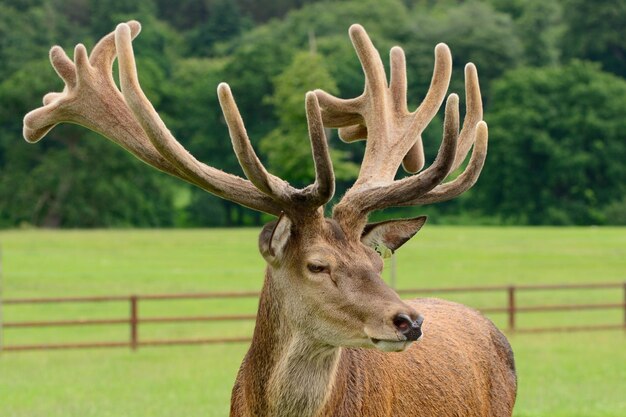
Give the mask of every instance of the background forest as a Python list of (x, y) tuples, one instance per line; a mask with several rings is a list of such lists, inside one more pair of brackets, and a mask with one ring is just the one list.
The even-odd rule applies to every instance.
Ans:
[[(263, 216), (214, 197), (148, 167), (122, 150), (83, 128), (69, 125), (58, 126), (39, 145), (29, 145), (20, 137), (24, 113), (39, 106), (44, 93), (62, 89), (62, 84), (47, 60), (49, 47), (58, 43), (70, 53), (79, 41), (88, 47), (122, 21), (138, 19), (144, 27), (135, 43), (140, 79), (145, 91), (172, 131), (193, 154), (210, 165), (241, 175), (217, 101), (216, 86), (221, 80), (230, 83), (251, 138), (271, 171), (297, 185), (310, 182), (313, 174), (304, 109), (304, 92), (319, 87), (343, 97), (357, 96), (363, 89), (363, 74), (346, 32), (351, 22), (364, 24), (386, 62), (389, 47), (399, 43), (406, 51), (411, 105), (418, 105), (430, 82), (435, 44), (447, 42), (455, 59), (451, 88), (463, 98), (463, 66), (470, 61), (477, 65), (485, 104), (485, 119), (490, 125), (490, 148), (486, 166), (476, 187), (454, 201), (430, 207), (397, 210), (388, 214), (434, 214), (432, 222), (455, 224), (601, 225), (626, 223), (626, 0), (488, 0), (480, 1), (374, 0), (340, 1), (272, 0), (138, 0), (1, 0), (0, 9), (0, 227), (140, 227), (254, 225), (263, 221)], [(330, 138), (338, 183), (336, 197), (340, 196), (356, 176), (363, 150), (363, 143), (343, 144), (334, 131)], [(432, 161), (441, 140), (441, 118), (434, 119), (424, 136), (427, 158)]]

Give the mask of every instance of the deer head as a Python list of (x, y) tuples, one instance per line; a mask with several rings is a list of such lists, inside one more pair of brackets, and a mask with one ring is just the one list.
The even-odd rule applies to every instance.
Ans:
[[(424, 170), (421, 133), (440, 107), (447, 90), (451, 73), (451, 57), (448, 47), (440, 43), (435, 49), (436, 61), (431, 86), (422, 104), (413, 112), (408, 111), (406, 103), (406, 72), (403, 51), (398, 47), (391, 49), (391, 79), (388, 85), (381, 59), (362, 26), (352, 25), (350, 35), (365, 73), (365, 90), (359, 97), (345, 100), (333, 97), (322, 91), (307, 92), (305, 104), (316, 176), (313, 185), (298, 189), (267, 171), (255, 153), (228, 85), (221, 83), (217, 91), (236, 155), (247, 179), (229, 174), (197, 161), (171, 134), (140, 88), (131, 40), (140, 32), (139, 22), (131, 21), (119, 26), (96, 45), (89, 57), (83, 45), (76, 45), (73, 62), (60, 47), (53, 47), (50, 53), (52, 65), (65, 83), (64, 92), (45, 95), (44, 106), (27, 114), (24, 120), (24, 136), (28, 142), (36, 142), (58, 123), (65, 122), (80, 124), (109, 138), (148, 164), (214, 194), (256, 210), (280, 217), (263, 228), (259, 242), (260, 251), (268, 265), (267, 279), (281, 310), (281, 315), (290, 328), (323, 345), (373, 347), (388, 351), (401, 351), (421, 336), (422, 319), (418, 312), (404, 302), (382, 281), (383, 255), (393, 252), (414, 235), (427, 220), (423, 217), (367, 224), (368, 213), (388, 207), (418, 205), (451, 199), (470, 188), (477, 180), (486, 156), (487, 128), (482, 120), (482, 109), (476, 69), (471, 63), (466, 68), (467, 111), (463, 128), (459, 134), (458, 96), (451, 94), (446, 103), (443, 141), (434, 164)], [(343, 140), (366, 139), (366, 149), (359, 176), (354, 185), (334, 208), (332, 218), (325, 218), (322, 207), (333, 197), (334, 176), (323, 125), (339, 128)], [(464, 160), (473, 144), (474, 150), (465, 170), (451, 182), (443, 182)], [(120, 90), (113, 80), (112, 65), (116, 55), (119, 61)], [(398, 180), (393, 180), (401, 163), (407, 170), (417, 174)]]

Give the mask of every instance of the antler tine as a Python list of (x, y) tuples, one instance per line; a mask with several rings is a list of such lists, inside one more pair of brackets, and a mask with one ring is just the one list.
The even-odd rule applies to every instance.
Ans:
[(405, 178), (401, 180), (393, 182), (387, 186), (388, 190), (378, 195), (378, 203), (367, 210), (370, 211), (386, 207), (399, 205), (402, 201), (406, 200), (406, 195), (421, 195), (431, 190), (443, 181), (450, 172), (453, 163), (457, 148), (457, 139), (459, 135), (459, 97), (455, 94), (450, 94), (446, 103), (444, 122), (444, 128), (443, 139), (434, 163), (421, 173), (417, 175)]
[[(395, 46), (390, 50), (390, 90), (392, 97), (392, 103), (396, 112), (405, 115), (409, 113), (406, 100), (407, 94), (407, 84), (406, 61), (405, 55), (402, 48)], [(418, 135), (415, 142), (403, 159), (402, 164), (406, 172), (413, 173), (418, 173), (424, 166), (425, 160), (422, 139), (421, 135)]]
[(204, 164), (191, 155), (171, 134), (146, 96), (139, 85), (131, 39), (130, 27), (122, 23), (115, 30), (115, 41), (118, 57), (120, 73), (120, 85), (124, 99), (151, 142), (161, 155), (194, 183), (203, 189), (219, 196), (267, 213), (278, 215), (283, 210), (272, 198), (262, 193), (248, 181)]
[(65, 83), (69, 87), (74, 87), (76, 84), (76, 71), (74, 63), (67, 55), (63, 49), (59, 46), (53, 46), (50, 51), (49, 55), (51, 63), (53, 67), (59, 76)]
[[(466, 111), (462, 130), (459, 136), (454, 163), (451, 168), (451, 172), (455, 171), (462, 164), (474, 142), (476, 135), (476, 128), (479, 121), (481, 121), (483, 116), (482, 103), (476, 67), (472, 63), (468, 63), (465, 68)], [(416, 142), (403, 159), (403, 166), (406, 171), (412, 173), (417, 173), (424, 167), (424, 155), (421, 134)]]
[(152, 144), (162, 156), (181, 171), (189, 173), (196, 182), (203, 183), (201, 163), (194, 158), (175, 140), (154, 109), (139, 85), (131, 39), (131, 30), (127, 24), (119, 24), (114, 33), (115, 45), (118, 57), (120, 82), (121, 91), (128, 106), (143, 129)]
[(402, 165), (404, 170), (409, 173), (415, 174), (422, 170), (425, 164), (425, 158), (422, 139), (421, 135), (418, 135), (416, 141), (404, 157), (402, 161)]
[[(356, 125), (363, 123), (363, 117), (359, 114), (363, 99), (363, 95), (352, 99), (341, 99), (333, 96), (322, 90), (318, 89), (314, 91), (318, 99), (321, 109), (322, 119), (325, 126), (333, 128), (339, 128)], [(341, 136), (341, 129), (340, 136), (342, 140), (347, 141), (345, 137)]]
[[(100, 68), (108, 74), (113, 74), (109, 72), (113, 65), (117, 54), (116, 47), (115, 32), (111, 32), (105, 36), (95, 45), (89, 58), (90, 64), (94, 67)], [(141, 29), (139, 22), (133, 20), (125, 23), (129, 28), (131, 39), (134, 39), (139, 33)]]
[(440, 185), (422, 196), (402, 203), (401, 205), (409, 205), (427, 204), (449, 200), (463, 193), (473, 186), (477, 180), (483, 167), (486, 156), (488, 136), (487, 125), (482, 119), (482, 104), (476, 68), (470, 63), (465, 66), (466, 102), (466, 113), (462, 129), (459, 136), (455, 158), (450, 170), (455, 171), (465, 159), (470, 148), (475, 145), (469, 162), (463, 173), (454, 180)]
[[(65, 95), (64, 93), (49, 93), (44, 96), (43, 101), (44, 107), (36, 109), (28, 113), (24, 118), (23, 133), (24, 138), (30, 143), (34, 143), (40, 140), (58, 123), (57, 107), (51, 104)], [(75, 88), (76, 84), (76, 74), (75, 65), (60, 46), (53, 46), (50, 51), (49, 56), (52, 65), (55, 71), (64, 82), (66, 86), (65, 91)]]
[[(365, 89), (362, 95), (353, 99), (339, 99), (321, 90), (315, 91), (321, 105), (324, 124), (328, 127), (335, 127), (339, 128), (362, 124), (364, 121), (362, 115), (365, 105), (368, 104), (373, 107), (368, 111), (375, 112), (385, 112), (387, 82), (384, 68), (381, 58), (364, 28), (358, 24), (354, 24), (349, 29), (349, 34), (365, 75)], [(348, 142), (364, 138), (362, 128), (350, 129), (340, 131), (341, 139)], [(371, 96), (372, 100), (366, 100), (366, 96)]]
[[(485, 123), (479, 123), (482, 118), (482, 107), (476, 69), (471, 63), (466, 68), (466, 79), (467, 113), (460, 136), (458, 130), (458, 96), (452, 95), (447, 99), (444, 126), (444, 137), (436, 159), (430, 167), (416, 175), (393, 181), (400, 162), (409, 173), (420, 172), (424, 165), (424, 155), (421, 134), (436, 114), (444, 99), (449, 85), (452, 69), (452, 58), (449, 48), (442, 42), (435, 47), (435, 63), (429, 90), (418, 108), (411, 113), (407, 108), (406, 58), (401, 47), (393, 47), (390, 52), (390, 82), (387, 88), (379, 55), (361, 26), (353, 26), (350, 30), (352, 41), (365, 73), (365, 87), (363, 95), (350, 100), (338, 99), (320, 91), (316, 92), (320, 101), (325, 122), (329, 120), (332, 126), (339, 126), (342, 139), (349, 141), (363, 139), (367, 140), (365, 153), (358, 179), (335, 208), (334, 216), (356, 229), (365, 222), (368, 212), (392, 206), (404, 206), (451, 198), (468, 189), (476, 181), (485, 158), (487, 136)], [(474, 141), (479, 135), (467, 170), (450, 183), (440, 185), (450, 172), (462, 164)]]
[[(58, 123), (67, 122), (81, 125), (99, 133), (123, 147), (147, 164), (198, 186), (225, 198), (257, 210), (277, 215), (283, 210), (274, 200), (259, 191), (248, 181), (212, 168), (207, 169), (212, 176), (207, 175), (200, 178), (174, 164), (160, 153), (148, 137), (115, 84), (111, 72), (113, 60), (116, 54), (115, 34), (105, 36), (97, 45), (88, 59), (85, 47), (79, 44), (75, 50), (74, 62), (68, 58), (64, 51), (58, 46), (51, 49), (50, 56), (51, 62), (56, 71), (66, 84), (62, 93), (49, 93), (44, 98), (44, 106), (32, 111), (25, 116), (23, 132), (26, 140), (33, 143), (39, 140)], [(131, 21), (123, 25), (124, 36), (127, 43), (140, 32), (140, 26), (138, 22)], [(213, 181), (208, 183), (209, 176)]]
[(349, 34), (363, 69), (365, 76), (365, 93), (372, 98), (369, 104), (373, 107), (369, 111), (385, 111), (387, 82), (383, 64), (379, 54), (365, 30), (361, 25), (355, 24), (349, 28)]
[(221, 107), (227, 123), (235, 152), (239, 162), (247, 178), (260, 190), (266, 194), (282, 202), (288, 211), (296, 199), (302, 205), (317, 208), (330, 200), (334, 192), (334, 175), (326, 138), (317, 99), (313, 93), (306, 93), (306, 107), (309, 133), (314, 159), (316, 174), (316, 180), (313, 185), (302, 190), (296, 189), (283, 180), (269, 173), (258, 158), (246, 132), (245, 126), (229, 86), (225, 83), (221, 83), (218, 87), (218, 95)]
[[(363, 124), (363, 108), (368, 102), (366, 96), (370, 95), (377, 98), (377, 100), (370, 100), (369, 103), (375, 107), (371, 111), (384, 111), (384, 107), (387, 84), (384, 68), (381, 58), (363, 27), (355, 23), (349, 30), (349, 34), (365, 75), (365, 87), (364, 92), (361, 96), (351, 99), (341, 99), (333, 96), (321, 90), (314, 90), (322, 108), (322, 115), (325, 126), (340, 128)], [(352, 131), (348, 128), (345, 132), (340, 130), (341, 139), (348, 142), (364, 138), (358, 130)]]
[(318, 206), (327, 203), (334, 196), (335, 184), (334, 172), (326, 135), (322, 119), (320, 106), (316, 95), (312, 92), (307, 92), (306, 97), (306, 108), (308, 131), (310, 139), (316, 175), (315, 183), (311, 186), (310, 197), (311, 203)]
[(361, 124), (356, 124), (358, 125), (353, 125), (339, 128), (338, 132), (339, 134), (339, 138), (343, 141), (347, 143), (363, 140), (367, 138), (368, 134), (367, 127)]
[[(450, 82), (452, 66), (452, 59), (450, 51), (446, 44), (440, 43), (435, 47), (435, 64), (430, 86), (426, 96), (416, 111), (411, 115), (413, 122), (406, 130), (408, 136), (413, 132), (417, 132), (414, 139), (414, 143), (404, 157), (402, 163), (404, 170), (413, 174), (418, 172), (424, 167), (425, 159), (421, 134), (427, 125), (432, 121), (443, 101)], [(391, 62), (392, 80), (394, 76), (394, 72), (398, 73), (402, 70), (402, 79), (401, 86), (391, 91), (397, 114), (409, 113), (406, 107), (406, 70), (404, 52), (400, 47), (393, 47), (391, 53)], [(395, 78), (400, 78), (399, 73)]]
[(435, 48), (435, 59), (433, 75), (429, 89), (422, 102), (412, 116), (412, 122), (405, 131), (407, 136), (415, 135), (415, 131), (421, 133), (434, 117), (441, 106), (449, 86), (452, 69), (452, 59), (450, 50), (447, 45), (443, 43), (439, 43)]
[(435, 203), (449, 200), (458, 196), (468, 190), (475, 184), (478, 179), (485, 162), (488, 145), (488, 126), (484, 121), (480, 121), (476, 127), (476, 137), (472, 154), (469, 162), (462, 174), (452, 181), (442, 184), (425, 194), (417, 198), (401, 203), (402, 206), (409, 206)]
[(416, 176), (408, 177), (401, 180), (389, 182), (383, 185), (374, 185), (366, 188), (362, 188), (353, 193), (348, 192), (335, 208), (334, 213), (337, 218), (343, 220), (347, 217), (355, 217), (355, 210), (361, 214), (355, 219), (348, 219), (349, 222), (355, 221), (357, 224), (369, 212), (387, 207), (403, 205), (408, 196), (420, 196), (430, 191), (443, 181), (450, 171), (454, 158), (459, 130), (459, 121), (458, 98), (457, 94), (451, 94), (446, 103), (443, 140), (435, 161), (431, 166)]
[(234, 99), (228, 84), (224, 83), (220, 83), (217, 90), (219, 102), (227, 124), (235, 153), (240, 165), (246, 176), (260, 191), (284, 201), (288, 200), (289, 190), (289, 185), (283, 180), (267, 172), (254, 150), (248, 137), (245, 126)]
[[(141, 159), (149, 163), (153, 163), (161, 169), (167, 172), (175, 172), (174, 168), (168, 165), (149, 144), (147, 138), (141, 136), (139, 127), (132, 119), (124, 117), (126, 106), (120, 94), (113, 86), (113, 81), (111, 75), (98, 72), (91, 73), (89, 62), (85, 62), (86, 51), (83, 45), (77, 45), (75, 49), (75, 60), (71, 60), (60, 46), (51, 47), (50, 54), (51, 64), (65, 84), (64, 92), (60, 93), (49, 93), (45, 95), (43, 101), (44, 107), (36, 109), (27, 114), (24, 119), (24, 138), (30, 142), (35, 142), (43, 138), (47, 132), (59, 123), (65, 122), (81, 124), (106, 136), (110, 139), (129, 150)], [(122, 135), (115, 135), (106, 128), (111, 126), (123, 127), (130, 137), (135, 134), (139, 134), (136, 141)], [(98, 102), (96, 98), (108, 93), (109, 107), (108, 111), (101, 108), (103, 103)], [(114, 45), (108, 43), (98, 42), (102, 54), (105, 49), (112, 49), (107, 54), (115, 54)], [(112, 83), (99, 83), (96, 87), (93, 76), (107, 76)], [(134, 28), (133, 37), (139, 32), (139, 25), (130, 22)], [(109, 117), (89, 117), (105, 114)]]
[[(76, 45), (74, 63), (60, 46), (51, 47), (50, 58), (53, 67), (65, 84), (63, 93), (47, 93), (43, 98), (44, 107), (36, 109), (27, 114), (24, 119), (24, 138), (30, 142), (35, 142), (43, 138), (56, 124), (64, 122), (80, 124), (102, 134), (127, 149), (146, 162), (174, 175), (176, 170), (158, 155), (134, 120), (128, 116), (128, 109), (119, 92), (115, 87), (111, 75), (100, 72), (98, 67), (93, 72), (85, 58), (86, 52), (83, 45)], [(103, 54), (105, 48), (112, 49), (108, 54), (115, 54), (114, 44), (98, 42)], [(134, 28), (131, 36), (136, 36), (140, 29), (138, 22), (130, 22)], [(93, 80), (98, 76), (107, 78), (103, 82)], [(97, 100), (106, 95), (107, 103)], [(110, 127), (115, 127), (114, 133)]]
[(92, 77), (91, 66), (89, 62), (88, 54), (85, 46), (79, 43), (75, 46), (74, 53), (74, 62), (76, 70), (78, 85), (82, 82)]
[(390, 90), (392, 98), (392, 105), (394, 110), (399, 113), (404, 114), (408, 114), (408, 109), (406, 101), (407, 93), (406, 59), (403, 49), (397, 46), (393, 46), (390, 51)]
[(452, 167), (452, 171), (455, 171), (464, 161), (476, 137), (476, 130), (478, 123), (482, 120), (483, 112), (481, 95), (477, 71), (474, 64), (468, 63), (465, 67), (466, 114), (464, 120), (463, 127), (459, 136), (459, 142), (457, 148), (457, 153), (455, 157), (455, 161)]
[[(365, 89), (363, 95), (350, 100), (339, 99), (321, 91), (316, 91), (322, 107), (322, 113), (327, 126), (340, 127), (339, 134), (344, 141), (351, 141), (368, 138), (368, 142), (361, 170), (364, 178), (373, 176), (387, 180), (393, 177), (400, 163), (404, 162), (405, 169), (410, 172), (418, 172), (423, 166), (424, 160), (421, 133), (434, 116), (444, 99), (451, 75), (452, 61), (449, 49), (445, 44), (438, 44), (435, 49), (435, 65), (430, 87), (420, 106), (411, 114), (406, 108), (406, 61), (401, 47), (393, 47), (390, 54), (391, 64), (391, 79), (388, 89), (381, 59), (364, 29), (359, 25), (353, 25), (350, 29), (350, 35), (365, 74)], [(382, 146), (386, 147), (384, 156), (379, 152)], [(387, 160), (383, 163), (379, 162), (380, 157)], [(364, 182), (359, 178), (357, 184)]]

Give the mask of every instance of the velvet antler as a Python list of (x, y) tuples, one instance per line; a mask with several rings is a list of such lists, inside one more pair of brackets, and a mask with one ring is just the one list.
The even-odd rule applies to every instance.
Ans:
[[(452, 61), (449, 49), (444, 43), (435, 47), (435, 66), (430, 88), (420, 106), (413, 112), (408, 111), (406, 101), (407, 90), (405, 57), (402, 48), (394, 47), (391, 51), (391, 75), (389, 85), (381, 58), (364, 29), (359, 25), (353, 25), (350, 29), (350, 36), (365, 73), (365, 88), (363, 94), (353, 99), (342, 99), (334, 97), (320, 90), (315, 91), (321, 104), (324, 123), (328, 126), (340, 128), (340, 135), (346, 142), (366, 138), (366, 149), (358, 179), (334, 209), (334, 217), (356, 230), (363, 226), (369, 212), (393, 206), (409, 206), (443, 201), (456, 197), (468, 189), (476, 182), (485, 160), (487, 147), (487, 126), (482, 120), (482, 106), (476, 69), (473, 64), (468, 64), (465, 69), (467, 110), (462, 130), (458, 133), (458, 98), (454, 93), (449, 96), (446, 105), (443, 140), (434, 163), (419, 174), (395, 181), (394, 178), (401, 162), (409, 172), (419, 172), (424, 164), (421, 134), (437, 112), (445, 96), (451, 75)], [(462, 164), (473, 144), (474, 150), (465, 171), (453, 181), (442, 184), (446, 177)]]
[[(218, 96), (232, 139), (234, 150), (248, 180), (229, 174), (198, 161), (175, 139), (141, 89), (136, 69), (132, 40), (140, 32), (140, 25), (136, 20), (118, 25), (116, 31), (101, 39), (88, 57), (85, 46), (78, 44), (72, 62), (60, 47), (54, 46), (50, 53), (52, 65), (66, 84), (63, 93), (50, 93), (44, 97), (44, 106), (27, 114), (24, 120), (24, 137), (31, 142), (37, 142), (58, 123), (67, 122), (82, 125), (103, 135), (120, 145), (148, 164), (221, 197), (260, 211), (276, 215), (286, 211), (294, 219), (310, 214), (331, 199), (334, 192), (334, 176), (317, 97), (313, 92), (306, 95), (306, 110), (316, 172), (315, 183), (303, 189), (296, 189), (283, 180), (267, 172), (254, 152), (228, 84), (223, 83), (218, 86)], [(115, 85), (112, 74), (112, 65), (116, 55), (119, 60), (121, 92)]]

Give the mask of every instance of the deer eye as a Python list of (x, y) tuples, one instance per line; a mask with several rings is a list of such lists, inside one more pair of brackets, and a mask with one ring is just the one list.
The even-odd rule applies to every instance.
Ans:
[(329, 272), (329, 267), (325, 265), (323, 265), (310, 263), (307, 265), (307, 269), (312, 273), (316, 273), (314, 274), (321, 273), (325, 273)]

